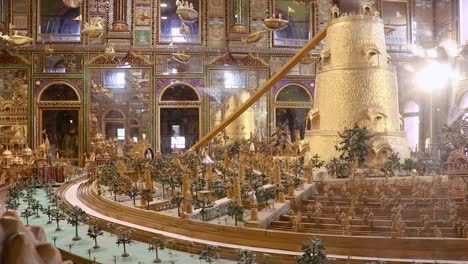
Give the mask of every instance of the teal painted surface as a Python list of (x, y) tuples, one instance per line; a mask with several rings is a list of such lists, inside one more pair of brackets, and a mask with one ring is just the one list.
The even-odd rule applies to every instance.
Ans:
[[(117, 236), (105, 231), (103, 236), (98, 237), (98, 244), (101, 248), (91, 251), (91, 260), (95, 259), (98, 262), (106, 264), (119, 263), (127, 263), (138, 264), (153, 263), (156, 253), (148, 251), (148, 244), (140, 242), (134, 242), (129, 245), (126, 245), (126, 249), (130, 256), (125, 258), (121, 257), (123, 250), (122, 246), (118, 247), (116, 243)], [(34, 216), (29, 218), (30, 225), (41, 225), (44, 229), (48, 239), (53, 244), (53, 237), (57, 237), (56, 242), (56, 246), (66, 251), (70, 251), (69, 245), (72, 244), (71, 253), (81, 256), (85, 258), (89, 258), (88, 250), (92, 248), (94, 244), (94, 240), (87, 236), (88, 225), (84, 224), (80, 224), (79, 229), (79, 235), (82, 239), (78, 241), (71, 240), (75, 235), (75, 228), (64, 220), (60, 222), (61, 231), (55, 231), (56, 227), (56, 223), (46, 224), (48, 219), (46, 215), (40, 213), (39, 219)], [(158, 254), (163, 263), (177, 263), (181, 264), (188, 263), (207, 263), (200, 260), (198, 255), (191, 256), (189, 253), (173, 250), (166, 249), (164, 250), (159, 250)], [(42, 205), (46, 207), (50, 205), (43, 189), (39, 189), (33, 198), (40, 200)], [(19, 216), (23, 210), (27, 207), (27, 202), (22, 201), (17, 212)], [(219, 260), (213, 263), (229, 264), (238, 262), (226, 260)], [(21, 218), (24, 224), (27, 221), (23, 218)], [(116, 259), (114, 263), (114, 255)]]

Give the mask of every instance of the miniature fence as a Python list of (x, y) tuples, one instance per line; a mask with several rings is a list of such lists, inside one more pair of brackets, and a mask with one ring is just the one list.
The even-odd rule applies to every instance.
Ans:
[[(231, 201), (231, 199), (225, 198), (215, 201), (215, 205), (211, 207), (205, 209), (206, 213), (204, 220), (207, 221), (221, 216), (227, 213), (227, 208)], [(202, 220), (203, 218), (200, 212), (200, 209), (196, 210), (190, 217), (190, 219), (203, 221)]]

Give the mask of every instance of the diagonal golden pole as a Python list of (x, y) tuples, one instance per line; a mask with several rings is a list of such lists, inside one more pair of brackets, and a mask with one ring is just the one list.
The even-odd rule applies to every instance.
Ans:
[(258, 100), (260, 97), (268, 91), (283, 77), (304, 57), (326, 36), (326, 32), (327, 28), (324, 28), (313, 37), (296, 55), (292, 57), (290, 61), (287, 63), (276, 73), (260, 88), (248, 99), (241, 105), (239, 107), (236, 111), (226, 118), (216, 127), (207, 134), (204, 137), (191, 147), (193, 149), (197, 149), (204, 145), (208, 141), (213, 138), (216, 134), (220, 132), (231, 123), (236, 119)]

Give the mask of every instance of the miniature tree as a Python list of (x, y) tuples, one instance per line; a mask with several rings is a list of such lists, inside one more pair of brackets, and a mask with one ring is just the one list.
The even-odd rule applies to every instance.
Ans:
[(160, 238), (154, 237), (148, 241), (149, 246), (148, 249), (150, 252), (153, 251), (155, 252), (155, 258), (153, 262), (156, 263), (160, 263), (161, 261), (158, 256), (158, 251), (159, 249), (164, 250), (166, 244), (164, 240)]
[(193, 195), (194, 191), (195, 193), (196, 198), (198, 196), (198, 192), (204, 190), (204, 189), (206, 185), (206, 179), (205, 181), (204, 177), (198, 176), (193, 179), (191, 186), (191, 191)]
[(93, 249), (97, 249), (100, 247), (97, 243), (97, 237), (103, 235), (103, 232), (100, 227), (96, 224), (93, 224), (89, 226), (88, 230), (87, 235), (94, 240), (94, 244)]
[(162, 186), (163, 198), (164, 196), (167, 183), (171, 170), (167, 167), (172, 167), (166, 165), (171, 163), (170, 162), (169, 157), (165, 155), (156, 155), (151, 162), (151, 167), (150, 171), (152, 180), (159, 182)]
[(339, 146), (335, 146), (336, 150), (340, 152), (340, 159), (348, 161), (349, 163), (351, 173), (354, 173), (354, 169), (359, 165), (363, 163), (368, 153), (369, 146), (368, 142), (374, 135), (365, 127), (359, 127), (356, 122), (353, 127), (345, 129), (342, 133), (338, 133), (341, 140)]
[(410, 175), (410, 171), (414, 169), (415, 169), (416, 165), (415, 161), (413, 159), (409, 158), (405, 158), (403, 163), (402, 165), (402, 169), (404, 169), (406, 173), (406, 175)]
[(24, 194), (21, 189), (19, 185), (20, 184), (15, 183), (9, 190), (8, 195), (9, 198), (14, 200), (17, 202), (15, 203), (18, 207), (20, 204), (20, 197), (21, 199), (24, 195)]
[(154, 191), (151, 189), (144, 189), (141, 191), (141, 195), (142, 199), (145, 199), (146, 203), (147, 210), (150, 210), (150, 199), (153, 195)]
[(212, 191), (213, 189), (213, 195), (218, 198), (221, 198), (226, 196), (226, 188), (221, 180), (215, 180), (217, 181), (212, 181), (209, 186)]
[(237, 225), (239, 216), (241, 218), (245, 210), (243, 206), (239, 204), (237, 200), (234, 200), (228, 205), (227, 210), (227, 214), (233, 218), (235, 222), (236, 227)]
[(29, 224), (29, 216), (30, 218), (33, 214), (33, 212), (29, 207), (27, 208), (22, 211), (20, 216), (26, 219), (26, 226), (30, 225)]
[(386, 161), (381, 169), (382, 173), (383, 171), (385, 175), (394, 176), (395, 176), (395, 170), (397, 170), (401, 167), (400, 162), (400, 158), (398, 154), (399, 153), (392, 153), (387, 159), (387, 161)]
[(134, 186), (132, 186), (132, 187), (127, 193), (127, 195), (133, 200), (133, 204), (135, 207), (136, 203), (136, 197), (140, 194), (138, 189)]
[(127, 243), (128, 245), (132, 243), (133, 241), (131, 238), (131, 232), (130, 230), (126, 230), (120, 229), (120, 231), (117, 237), (117, 241), (116, 243), (119, 247), (122, 243), (124, 252), (123, 253), (121, 256), (124, 257), (128, 257), (129, 255), (126, 251), (126, 247)]
[(324, 264), (326, 260), (326, 255), (324, 252), (324, 248), (323, 244), (321, 240), (315, 237), (313, 238), (312, 238), (310, 242), (307, 242), (303, 243), (302, 247), (302, 251), (304, 252), (301, 256), (297, 256), (297, 263), (300, 264)]
[(51, 224), (52, 223), (51, 218), (52, 214), (54, 210), (49, 204), (47, 207), (48, 208), (43, 208), (42, 211), (42, 213), (48, 216), (48, 220), (47, 224)]
[(31, 209), (34, 213), (37, 219), (38, 218), (40, 217), (39, 214), (39, 210), (40, 212), (43, 208), (43, 207), (38, 200), (34, 199), (32, 199), (30, 206)]
[(110, 189), (113, 193), (114, 197), (114, 201), (117, 201), (117, 193), (120, 192), (121, 184), (120, 178), (121, 178), (119, 173), (115, 172), (114, 176), (111, 180), (109, 186), (109, 191)]
[(17, 209), (19, 205), (17, 203), (16, 199), (13, 199), (9, 197), (6, 201), (6, 209), (9, 210), (15, 210)]
[(331, 159), (330, 162), (325, 165), (326, 168), (328, 173), (333, 176), (333, 175), (337, 177), (337, 178), (341, 178), (345, 177), (347, 168), (347, 162), (337, 158), (335, 157)]
[(324, 161), (322, 160), (320, 160), (320, 156), (317, 154), (313, 155), (311, 161), (313, 169), (317, 169), (321, 168), (324, 164)]
[(237, 251), (236, 249), (237, 255), (237, 260), (239, 264), (253, 264), (257, 263), (256, 260), (256, 255), (251, 252), (250, 250), (242, 249), (238, 249)]
[(63, 220), (67, 219), (66, 218), (65, 214), (64, 214), (59, 210), (61, 209), (55, 208), (52, 213), (51, 215), (52, 221), (53, 219), (56, 223), (56, 231), (61, 231), (60, 225), (60, 221)]
[(218, 251), (218, 248), (216, 246), (212, 245), (207, 245), (207, 248), (203, 251), (201, 253), (199, 259), (201, 260), (205, 260), (205, 262), (207, 262), (211, 264), (214, 261), (218, 260), (220, 257), (217, 251)]
[(173, 175), (166, 178), (166, 183), (171, 189), (171, 195), (174, 195), (175, 189), (181, 187), (182, 185), (182, 177), (180, 173), (177, 173)]
[(171, 201), (171, 203), (177, 206), (178, 217), (179, 216), (180, 218), (180, 209), (181, 205), (184, 200), (184, 198), (180, 193), (179, 191), (176, 195), (172, 196)]
[(81, 239), (78, 234), (78, 227), (81, 221), (83, 221), (85, 216), (85, 212), (80, 208), (77, 206), (73, 206), (68, 213), (69, 214), (69, 218), (67, 220), (68, 223), (75, 227), (75, 237), (73, 237), (73, 240), (76, 241)]
[(200, 198), (194, 197), (193, 202), (195, 210), (196, 209), (202, 209), (200, 210), (200, 214), (202, 217), (202, 221), (206, 221), (207, 209), (213, 207), (214, 204), (210, 198), (211, 197), (202, 197)]

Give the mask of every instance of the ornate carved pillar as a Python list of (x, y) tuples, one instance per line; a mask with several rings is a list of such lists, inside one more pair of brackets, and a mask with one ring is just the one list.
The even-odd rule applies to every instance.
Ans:
[(127, 16), (127, 4), (125, 0), (114, 0), (113, 3), (114, 3), (113, 10), (113, 18), (112, 31), (117, 31), (121, 32), (124, 31), (128, 31)]

